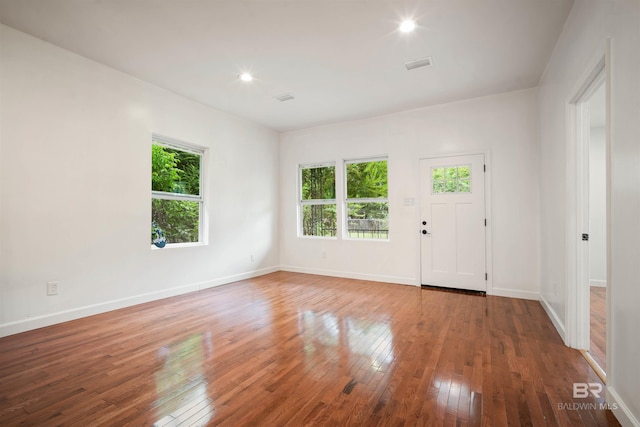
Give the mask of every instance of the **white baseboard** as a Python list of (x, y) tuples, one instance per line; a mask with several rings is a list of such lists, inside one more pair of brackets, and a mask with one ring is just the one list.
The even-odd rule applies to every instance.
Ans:
[(544, 297), (545, 296), (541, 295), (539, 300), (543, 308), (552, 322), (562, 339), (566, 344), (566, 334), (564, 324), (560, 319), (555, 311), (549, 303)]
[(211, 281), (205, 282), (200, 286), (199, 290), (202, 290), (213, 287), (238, 281), (249, 279), (276, 272), (280, 270), (279, 266), (272, 266), (248, 272), (238, 274), (215, 279)]
[(0, 337), (7, 336), (64, 322), (144, 303), (174, 296), (184, 294), (255, 277), (278, 271), (278, 265), (262, 269), (214, 279), (208, 281), (190, 284), (115, 300), (100, 303), (21, 320), (0, 324)]
[(362, 273), (320, 269), (302, 267), (288, 266), (284, 265), (279, 268), (283, 271), (300, 273), (345, 278), (380, 282), (406, 285), (419, 286), (418, 280), (413, 277), (389, 276), (381, 275), (377, 275)]
[(593, 287), (605, 287), (606, 289), (607, 284), (606, 280), (601, 280), (591, 279), (590, 282), (590, 286)]
[(625, 427), (640, 427), (640, 422), (621, 398), (613, 387), (607, 387), (606, 392), (606, 401), (608, 405), (621, 425)]
[(517, 290), (503, 288), (499, 288), (493, 287), (491, 293), (487, 292), (487, 294), (504, 297), (524, 299), (531, 300), (539, 300), (539, 296), (540, 296), (538, 292)]

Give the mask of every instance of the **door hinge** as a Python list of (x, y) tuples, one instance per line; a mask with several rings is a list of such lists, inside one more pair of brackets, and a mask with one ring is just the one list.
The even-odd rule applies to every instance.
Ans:
[(589, 234), (584, 233), (583, 235), (582, 233), (582, 241), (588, 241), (589, 239)]
[(486, 164), (484, 164), (483, 167), (483, 171), (486, 172)]
[(487, 220), (485, 217), (484, 221), (484, 225), (486, 228), (487, 224)]
[(485, 281), (489, 280), (488, 279), (488, 273), (485, 273)]

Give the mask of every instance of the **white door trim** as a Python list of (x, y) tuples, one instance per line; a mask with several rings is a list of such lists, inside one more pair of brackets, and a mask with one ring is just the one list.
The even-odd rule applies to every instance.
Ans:
[[(416, 170), (420, 171), (420, 162), (423, 160), (440, 158), (483, 154), (485, 159), (486, 171), (484, 174), (485, 186), (484, 192), (485, 200), (485, 211), (487, 220), (487, 224), (485, 232), (485, 249), (486, 269), (488, 277), (486, 283), (486, 295), (493, 295), (493, 267), (492, 246), (491, 193), (491, 161), (490, 150), (482, 151), (470, 151), (449, 153), (427, 154), (418, 157), (416, 164)], [(420, 243), (421, 235), (419, 234), (421, 229), (419, 221), (423, 214), (418, 208), (418, 216), (416, 219), (416, 246), (418, 250), (420, 254)], [(422, 277), (421, 264), (421, 253), (417, 260), (417, 264), (416, 268), (417, 274), (417, 285), (420, 286)], [(418, 187), (421, 195), (424, 183), (420, 182), (420, 174), (418, 174)]]
[(607, 278), (607, 345), (607, 371), (611, 374), (611, 332), (610, 299), (611, 291), (610, 246), (611, 164), (611, 118), (610, 114), (611, 84), (611, 42), (608, 38), (604, 44), (604, 49), (599, 50), (577, 83), (567, 101), (566, 191), (567, 196), (566, 203), (566, 275), (567, 291), (565, 324), (566, 328), (565, 342), (568, 346), (579, 349), (588, 349), (590, 345), (589, 322), (590, 317), (588, 279), (589, 258), (588, 245), (581, 240), (581, 233), (588, 233), (588, 199), (589, 195), (588, 180), (588, 141), (588, 106), (586, 102), (604, 82), (606, 89), (606, 185), (607, 199), (606, 213), (607, 217), (606, 226)]

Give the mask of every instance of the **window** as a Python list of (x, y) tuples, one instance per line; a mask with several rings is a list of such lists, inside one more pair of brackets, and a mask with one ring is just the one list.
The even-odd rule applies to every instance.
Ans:
[(162, 137), (154, 135), (152, 143), (152, 204), (151, 243), (158, 247), (163, 247), (168, 244), (203, 243), (203, 214), (204, 208), (203, 185), (203, 164), (204, 150)]
[(459, 166), (437, 167), (432, 169), (432, 188), (434, 194), (443, 193), (471, 193), (471, 180), (470, 175), (471, 169), (471, 165), (461, 165)]
[(346, 189), (346, 237), (353, 238), (376, 239), (388, 239), (389, 233), (388, 218), (389, 214), (387, 168), (387, 159), (375, 159), (370, 161), (349, 161), (345, 163)]
[(301, 236), (336, 237), (336, 216), (335, 165), (311, 165), (311, 166), (300, 166), (300, 193), (299, 214), (301, 221)]

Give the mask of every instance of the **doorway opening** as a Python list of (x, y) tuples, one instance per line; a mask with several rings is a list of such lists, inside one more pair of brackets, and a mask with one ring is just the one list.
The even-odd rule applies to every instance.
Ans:
[(609, 84), (607, 68), (608, 47), (604, 54), (582, 81), (570, 104), (570, 132), (568, 159), (569, 179), (568, 184), (569, 207), (568, 212), (568, 275), (567, 344), (580, 350), (602, 380), (606, 382), (607, 356), (607, 330), (610, 330), (607, 301), (610, 292), (609, 251), (609, 188), (610, 184), (609, 163), (609, 133), (608, 96)]
[(606, 185), (606, 89), (603, 82), (593, 95), (588, 99), (589, 119), (588, 176), (588, 230), (589, 238), (588, 243), (589, 255), (588, 260), (589, 316), (589, 344), (588, 353), (602, 370), (606, 373), (606, 296), (607, 292), (606, 223), (607, 190)]

